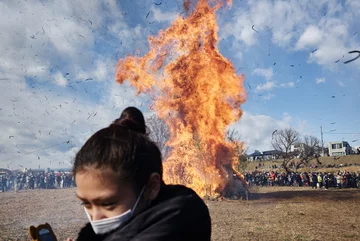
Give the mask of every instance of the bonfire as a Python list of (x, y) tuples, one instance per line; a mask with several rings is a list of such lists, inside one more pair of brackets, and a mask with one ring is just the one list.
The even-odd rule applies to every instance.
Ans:
[(226, 131), (228, 126), (241, 118), (242, 114), (241, 106), (245, 101), (247, 96), (243, 84), (244, 76), (236, 74), (233, 64), (221, 55), (217, 47), (218, 40), (216, 14), (219, 8), (226, 6), (231, 6), (231, 1), (218, 0), (216, 1), (200, 0), (193, 6), (189, 0), (183, 2), (187, 13), (185, 17), (178, 16), (171, 26), (165, 30), (161, 30), (157, 36), (150, 36), (148, 40), (150, 47), (149, 52), (141, 57), (129, 56), (118, 61), (116, 76), (117, 83), (123, 84), (126, 80), (136, 89), (138, 94), (143, 93), (149, 94), (153, 101), (151, 108), (168, 125), (170, 132), (170, 138), (167, 143), (171, 151), (164, 161), (164, 179), (166, 183), (182, 184), (192, 188), (202, 197), (231, 197), (239, 195), (240, 189), (246, 185), (242, 174), (237, 171), (239, 158), (238, 153), (244, 144), (240, 142), (231, 142), (226, 140)]

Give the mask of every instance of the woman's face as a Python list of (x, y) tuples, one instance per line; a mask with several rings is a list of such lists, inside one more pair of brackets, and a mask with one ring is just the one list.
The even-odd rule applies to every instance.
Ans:
[(137, 198), (132, 186), (128, 183), (119, 181), (119, 175), (109, 169), (105, 170), (100, 170), (92, 168), (89, 168), (76, 174), (75, 179), (77, 187), (76, 195), (82, 202), (90, 216), (92, 221), (99, 220), (112, 217), (117, 216), (133, 208)]

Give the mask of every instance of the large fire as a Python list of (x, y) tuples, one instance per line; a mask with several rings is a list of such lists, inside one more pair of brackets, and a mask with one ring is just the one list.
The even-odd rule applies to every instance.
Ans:
[[(164, 176), (165, 182), (182, 184), (191, 187), (201, 196), (212, 196), (221, 195), (225, 188), (233, 180), (233, 175), (242, 179), (242, 175), (236, 172), (239, 158), (238, 154), (243, 144), (239, 142), (231, 142), (226, 140), (226, 129), (230, 124), (239, 120), (242, 114), (240, 107), (246, 100), (246, 94), (243, 84), (243, 77), (236, 74), (232, 63), (221, 55), (217, 47), (218, 37), (217, 32), (216, 11), (225, 4), (231, 4), (231, 0), (219, 0), (215, 1), (199, 0), (190, 14), (184, 18), (179, 16), (169, 28), (159, 32), (158, 36), (149, 36), (150, 51), (142, 57), (129, 56), (124, 59), (120, 59), (117, 68), (116, 79), (121, 85), (126, 80), (141, 93), (147, 93), (151, 95), (153, 100), (152, 108), (160, 118), (164, 120), (169, 127), (171, 136), (167, 144), (172, 149), (164, 162)], [(184, 0), (185, 10), (190, 11), (190, 0)]]

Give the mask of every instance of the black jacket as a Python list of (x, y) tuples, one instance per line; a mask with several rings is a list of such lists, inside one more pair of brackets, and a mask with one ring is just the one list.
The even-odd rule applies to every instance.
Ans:
[(203, 241), (209, 241), (211, 234), (211, 222), (208, 209), (202, 199), (192, 190), (183, 186), (177, 185), (163, 185), (158, 196), (146, 210), (132, 218), (128, 223), (109, 233), (104, 235), (96, 235), (89, 223), (81, 230), (78, 237), (78, 241), (86, 241), (90, 240), (99, 241), (168, 241), (183, 240), (188, 241), (192, 240)]

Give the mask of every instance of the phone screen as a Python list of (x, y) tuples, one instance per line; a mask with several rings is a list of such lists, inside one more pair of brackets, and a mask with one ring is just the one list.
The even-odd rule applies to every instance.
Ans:
[(39, 233), (41, 240), (42, 241), (55, 241), (55, 240), (52, 235), (49, 231), (50, 230), (45, 229), (41, 229), (39, 232)]

